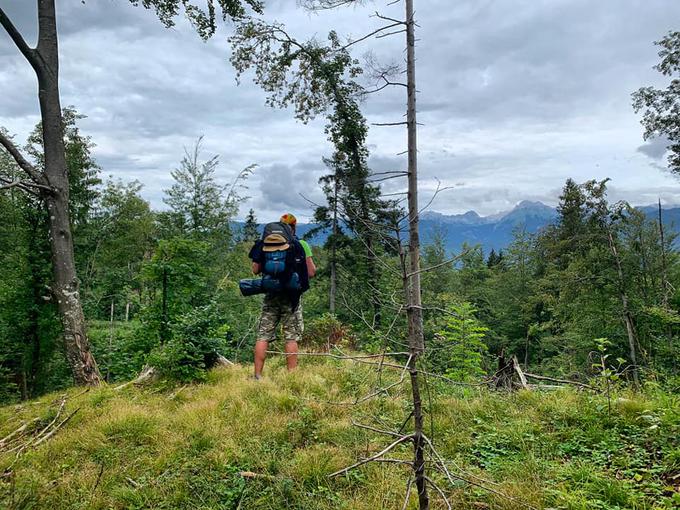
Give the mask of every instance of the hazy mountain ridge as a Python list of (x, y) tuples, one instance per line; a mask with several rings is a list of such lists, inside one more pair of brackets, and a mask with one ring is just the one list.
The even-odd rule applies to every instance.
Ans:
[[(422, 243), (428, 244), (438, 230), (444, 238), (447, 250), (459, 250), (464, 242), (472, 245), (481, 244), (486, 254), (492, 249), (497, 250), (506, 248), (512, 241), (514, 229), (525, 228), (528, 233), (535, 233), (556, 220), (558, 212), (555, 208), (537, 201), (522, 201), (509, 211), (487, 216), (481, 216), (473, 210), (460, 214), (448, 215), (434, 211), (423, 212), (420, 221)], [(663, 207), (663, 222), (670, 229), (675, 230), (680, 223), (680, 206), (671, 205)], [(659, 210), (656, 205), (636, 207), (650, 217), (656, 219)], [(298, 224), (298, 232), (301, 237), (314, 227), (314, 224)], [(323, 244), (328, 234), (320, 233), (309, 240), (314, 244)]]

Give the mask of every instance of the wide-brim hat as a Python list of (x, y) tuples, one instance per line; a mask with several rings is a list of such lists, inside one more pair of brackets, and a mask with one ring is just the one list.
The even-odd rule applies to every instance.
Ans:
[(270, 234), (265, 238), (264, 242), (263, 251), (266, 252), (282, 251), (287, 250), (290, 246), (284, 236), (280, 234)]

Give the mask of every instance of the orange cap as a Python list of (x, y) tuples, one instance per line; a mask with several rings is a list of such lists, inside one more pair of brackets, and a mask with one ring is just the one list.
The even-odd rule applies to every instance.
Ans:
[(280, 221), (281, 222), (292, 226), (296, 225), (297, 221), (296, 217), (292, 214), (290, 213), (286, 213), (281, 216)]

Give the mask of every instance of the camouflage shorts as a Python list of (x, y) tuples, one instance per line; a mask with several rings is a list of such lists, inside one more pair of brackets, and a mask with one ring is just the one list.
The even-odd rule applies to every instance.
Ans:
[(294, 312), (290, 303), (286, 296), (269, 295), (265, 295), (264, 299), (259, 323), (257, 339), (270, 342), (276, 339), (278, 326), (281, 325), (283, 330), (283, 335), (286, 342), (293, 341), (300, 341), (304, 328), (302, 310), (302, 303), (300, 303)]

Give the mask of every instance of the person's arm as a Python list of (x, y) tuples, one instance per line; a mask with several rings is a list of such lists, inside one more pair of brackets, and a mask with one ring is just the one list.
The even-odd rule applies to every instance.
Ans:
[(306, 257), (306, 264), (309, 278), (311, 278), (315, 276), (316, 272), (316, 267), (313, 260), (311, 256), (310, 257)]
[(261, 273), (262, 268), (260, 263), (256, 261), (262, 261), (261, 242), (257, 241), (253, 246), (250, 251), (248, 256), (252, 261), (251, 268), (252, 272), (256, 275)]
[(311, 248), (307, 242), (303, 240), (300, 240), (300, 244), (304, 251), (306, 267), (308, 272), (308, 277), (311, 278), (315, 276), (316, 272), (316, 267), (313, 261), (312, 256), (312, 252)]

